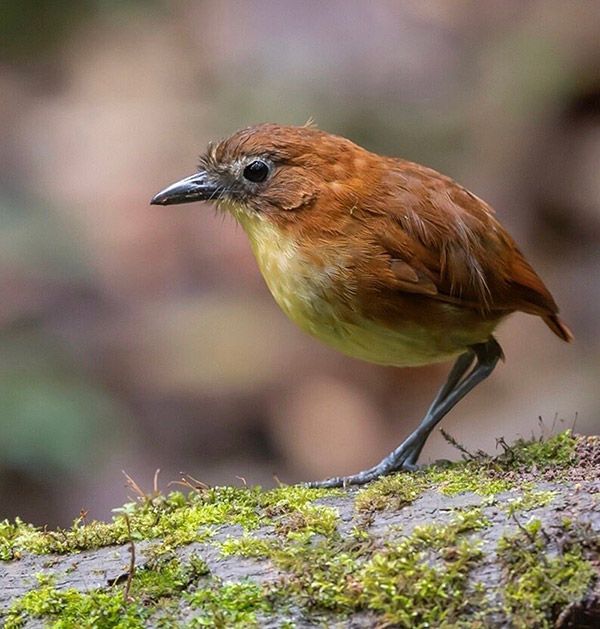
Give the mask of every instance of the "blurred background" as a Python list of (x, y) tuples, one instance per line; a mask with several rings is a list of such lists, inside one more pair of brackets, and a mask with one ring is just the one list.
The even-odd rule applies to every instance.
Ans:
[[(600, 431), (600, 3), (594, 2), (499, 0), (255, 1), (5, 0), (0, 7), (0, 519), (17, 515), (39, 524), (66, 525), (85, 508), (91, 517), (104, 518), (127, 497), (122, 469), (147, 490), (158, 467), (163, 490), (184, 471), (205, 482), (223, 484), (291, 482), (356, 471), (379, 460), (416, 426), (449, 366), (402, 370), (372, 366), (338, 355), (297, 330), (277, 309), (260, 277), (242, 230), (207, 206), (149, 207), (148, 200), (166, 184), (192, 173), (207, 142), (259, 121), (302, 124), (311, 116), (324, 130), (345, 135), (370, 149), (424, 163), (449, 174), (490, 202), (552, 291), (577, 339), (571, 347), (558, 341), (537, 318), (515, 314), (498, 332), (508, 360), (445, 419), (442, 426), (469, 449), (495, 452), (497, 437), (539, 434), (539, 416), (546, 431), (574, 425), (583, 434)], [(420, 460), (459, 457), (436, 430)]]

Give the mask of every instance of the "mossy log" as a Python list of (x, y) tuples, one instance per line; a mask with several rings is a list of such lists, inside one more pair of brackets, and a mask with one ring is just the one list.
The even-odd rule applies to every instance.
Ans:
[(600, 439), (576, 437), (566, 431), (547, 440), (519, 441), (494, 459), (478, 453), (460, 462), (387, 477), (360, 489), (320, 490), (291, 485), (263, 491), (259, 488), (209, 488), (190, 481), (186, 492), (142, 494), (118, 511), (111, 523), (76, 521), (70, 530), (44, 531), (19, 521), (0, 523), (0, 623), (7, 628), (40, 626), (109, 628), (202, 626), (217, 627), (599, 627), (600, 623)]

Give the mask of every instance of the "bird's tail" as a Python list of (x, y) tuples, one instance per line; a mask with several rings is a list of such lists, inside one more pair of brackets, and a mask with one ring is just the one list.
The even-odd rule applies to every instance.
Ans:
[(563, 340), (567, 342), (572, 341), (574, 337), (571, 331), (567, 325), (563, 322), (557, 314), (549, 314), (542, 317), (547, 326), (559, 337)]

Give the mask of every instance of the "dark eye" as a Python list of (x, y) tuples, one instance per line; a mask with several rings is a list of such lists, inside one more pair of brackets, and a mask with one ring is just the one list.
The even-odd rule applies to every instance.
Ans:
[(265, 181), (269, 174), (269, 165), (265, 162), (261, 160), (254, 160), (245, 167), (243, 173), (243, 177), (247, 180), (254, 183), (259, 183)]

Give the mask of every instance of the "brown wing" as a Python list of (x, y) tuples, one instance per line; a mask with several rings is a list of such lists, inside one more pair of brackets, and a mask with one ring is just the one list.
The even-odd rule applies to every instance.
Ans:
[(376, 237), (389, 257), (391, 268), (398, 290), (427, 295), (433, 298), (486, 312), (506, 312), (518, 310), (541, 316), (548, 326), (560, 337), (567, 341), (572, 338), (570, 331), (557, 315), (558, 308), (552, 296), (539, 277), (525, 259), (511, 237), (495, 218), (493, 210), (483, 201), (452, 180), (430, 169), (412, 163), (399, 160), (390, 160), (389, 179), (383, 189), (392, 191), (387, 199), (379, 199), (386, 216)]

